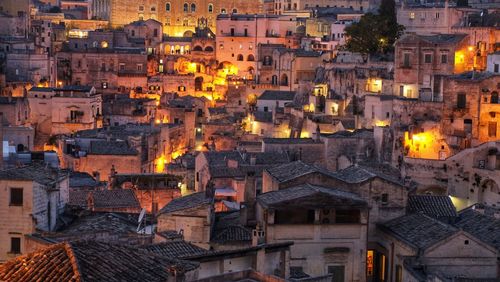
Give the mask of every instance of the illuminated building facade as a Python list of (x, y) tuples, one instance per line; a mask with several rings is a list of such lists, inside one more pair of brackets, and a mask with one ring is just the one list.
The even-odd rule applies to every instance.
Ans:
[(92, 6), (93, 11), (92, 14), (99, 19), (109, 20), (111, 27), (121, 27), (133, 21), (138, 20), (154, 19), (160, 21), (164, 26), (164, 33), (170, 36), (174, 36), (181, 37), (185, 35), (190, 36), (194, 31), (199, 18), (206, 18), (211, 29), (215, 30), (216, 25), (215, 21), (218, 14), (248, 14), (261, 12), (262, 6), (262, 1), (232, 0), (193, 0), (187, 1), (173, 0), (95, 0)]

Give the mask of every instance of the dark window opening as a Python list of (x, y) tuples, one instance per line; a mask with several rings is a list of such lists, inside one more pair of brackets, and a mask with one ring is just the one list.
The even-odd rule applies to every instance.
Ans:
[(23, 204), (23, 189), (21, 188), (10, 188), (10, 205), (13, 206), (22, 206)]

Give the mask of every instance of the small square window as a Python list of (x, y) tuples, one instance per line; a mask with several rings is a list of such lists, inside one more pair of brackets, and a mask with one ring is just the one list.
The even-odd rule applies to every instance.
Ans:
[(425, 54), (424, 57), (424, 62), (428, 64), (431, 63), (432, 63), (432, 54)]
[(11, 244), (10, 253), (15, 254), (20, 254), (21, 252), (21, 238), (17, 237), (12, 237), (11, 240)]
[(13, 206), (22, 206), (23, 204), (23, 189), (21, 188), (10, 188), (10, 205)]

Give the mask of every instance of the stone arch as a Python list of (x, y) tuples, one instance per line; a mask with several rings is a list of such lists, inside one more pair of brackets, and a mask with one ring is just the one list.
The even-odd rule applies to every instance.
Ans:
[(255, 58), (253, 54), (249, 54), (247, 57), (247, 61), (255, 61)]
[(195, 91), (202, 91), (202, 87), (204, 79), (202, 76), (200, 76), (195, 78)]
[(215, 49), (211, 46), (207, 46), (206, 48), (205, 46), (205, 51), (208, 52), (213, 52), (214, 50)]
[(193, 51), (203, 51), (202, 47), (200, 45), (196, 45), (193, 49)]
[(237, 57), (237, 61), (243, 61), (244, 58), (242, 54), (238, 54)]
[(282, 86), (288, 86), (288, 78), (287, 74), (283, 73), (285, 74), (282, 74), (280, 79), (281, 85)]

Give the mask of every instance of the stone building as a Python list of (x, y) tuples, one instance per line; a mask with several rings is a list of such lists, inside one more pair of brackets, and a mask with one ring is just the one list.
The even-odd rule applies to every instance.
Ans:
[(108, 20), (113, 28), (123, 26), (132, 21), (152, 19), (161, 22), (164, 26), (164, 33), (176, 37), (190, 36), (193, 32), (199, 18), (203, 18), (207, 19), (208, 27), (215, 31), (216, 25), (215, 21), (218, 14), (251, 14), (261, 12), (262, 6), (262, 1), (251, 2), (241, 0), (217, 0), (212, 2), (204, 0), (196, 0), (189, 2), (185, 2), (177, 0), (154, 0), (150, 1), (142, 0), (138, 2), (129, 0), (126, 2), (114, 0), (99, 0), (93, 2), (92, 9), (92, 13), (96, 18), (101, 19)]
[(168, 174), (158, 174), (154, 173), (152, 174), (116, 174), (110, 177), (109, 186), (111, 190), (116, 189), (128, 189), (134, 192), (135, 196), (140, 204), (141, 208), (145, 209), (147, 213), (155, 214), (172, 200), (181, 196), (181, 184), (183, 179), (179, 176)]
[(28, 99), (30, 106), (30, 120), (37, 132), (44, 134), (64, 134), (73, 133), (80, 130), (91, 129), (97, 128), (102, 126), (102, 99), (101, 94), (96, 93), (95, 88), (84, 86), (65, 86), (61, 88), (41, 88), (37, 87), (31, 88), (28, 92)]
[(69, 178), (67, 174), (53, 168), (36, 165), (34, 166), (26, 166), (8, 169), (0, 171), (0, 188), (1, 198), (4, 200), (0, 206), (0, 212), (1, 216), (0, 225), (0, 238), (3, 243), (0, 248), (0, 260), (5, 261), (11, 258), (27, 253), (26, 239), (24, 236), (35, 232), (35, 230), (50, 231), (54, 230), (58, 216), (63, 210), (65, 205), (69, 200)]
[(179, 198), (173, 200), (159, 211), (157, 217), (157, 232), (159, 233), (170, 232), (181, 233), (187, 241), (201, 247), (208, 248), (210, 239), (211, 225), (214, 219), (213, 208), (213, 199), (207, 196), (205, 192), (198, 192)]
[(314, 276), (333, 274), (333, 278), (342, 281), (365, 281), (366, 245), (367, 237), (368, 209), (367, 203), (361, 198), (355, 194), (328, 187), (305, 184), (262, 194), (257, 197), (256, 217), (258, 223), (265, 231), (265, 242), (270, 243), (288, 241), (295, 241), (290, 251), (290, 266)]
[(469, 48), (468, 41), (468, 36), (464, 34), (443, 34), (423, 36), (425, 35), (406, 34), (402, 36), (396, 43), (394, 70), (394, 88), (393, 90), (396, 95), (428, 101), (442, 101), (445, 89), (443, 86), (444, 76), (448, 75), (461, 73), (475, 68), (479, 69), (474, 59), (475, 53), (473, 48)]
[(238, 70), (238, 75), (247, 79), (259, 81), (257, 70), (257, 58), (260, 57), (259, 50), (260, 52), (259, 44), (282, 44), (292, 48), (292, 46), (287, 43), (296, 31), (296, 20), (294, 16), (281, 16), (258, 14), (254, 14), (246, 15), (242, 14), (226, 15), (222, 14), (217, 17), (217, 35), (216, 33), (217, 59), (220, 62), (231, 62)]
[(77, 209), (85, 209), (94, 212), (109, 212), (132, 213), (138, 214), (141, 210), (141, 205), (133, 190), (125, 189), (112, 189), (114, 190), (76, 191), (70, 191), (68, 206)]
[[(470, 217), (466, 217), (463, 223), (458, 222), (457, 226), (445, 223), (422, 213), (416, 213), (400, 217), (379, 225), (381, 231), (386, 240), (381, 244), (387, 247), (391, 244), (391, 259), (386, 263), (388, 275), (391, 279), (402, 281), (427, 280), (434, 279), (438, 281), (444, 281), (458, 277), (465, 279), (498, 279), (498, 266), (496, 260), (498, 256), (498, 246), (490, 240), (486, 240), (482, 237), (476, 237), (477, 229), (471, 233), (474, 227), (470, 226), (464, 230), (460, 228), (469, 224)], [(489, 221), (493, 221), (498, 229), (498, 220), (490, 216)], [(492, 236), (498, 236), (498, 231), (494, 231)], [(440, 207), (434, 211), (439, 212)]]
[(497, 121), (500, 114), (500, 102), (499, 98), (500, 86), (500, 75), (488, 72), (480, 73), (471, 72), (449, 77), (444, 80), (444, 97), (443, 110), (444, 116), (441, 122), (442, 133), (449, 137), (449, 145), (458, 147), (462, 149), (467, 147), (479, 145), (485, 142), (498, 140), (500, 136), (500, 122)]

